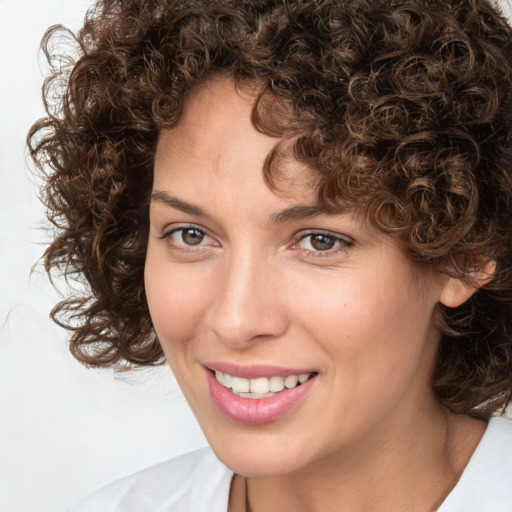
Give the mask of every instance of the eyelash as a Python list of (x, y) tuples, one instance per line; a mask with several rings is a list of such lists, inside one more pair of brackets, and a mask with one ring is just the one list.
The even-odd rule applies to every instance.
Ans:
[(336, 246), (332, 248), (324, 250), (317, 250), (303, 249), (306, 253), (308, 257), (316, 258), (321, 257), (327, 257), (335, 255), (348, 249), (353, 245), (353, 240), (347, 237), (342, 236), (329, 231), (309, 231), (303, 234), (298, 237), (297, 241), (293, 243), (292, 248), (296, 249), (300, 249), (298, 246), (302, 241), (315, 236), (322, 235), (332, 240)]
[(195, 225), (189, 224), (191, 225), (184, 225), (176, 227), (164, 233), (160, 238), (164, 240), (171, 249), (179, 251), (185, 253), (197, 252), (199, 250), (203, 250), (208, 249), (204, 246), (198, 244), (197, 246), (185, 244), (183, 241), (181, 245), (172, 242), (172, 236), (177, 233), (181, 232), (182, 236), (187, 230), (194, 231), (201, 233), (205, 237), (213, 238), (206, 230)]
[[(341, 252), (345, 251), (353, 245), (353, 240), (347, 237), (342, 236), (329, 231), (314, 231), (307, 232), (295, 237), (295, 241), (291, 244), (291, 248), (295, 250), (302, 250), (309, 258), (327, 257), (332, 256)], [(191, 224), (176, 227), (163, 234), (160, 238), (164, 240), (171, 249), (186, 253), (196, 252), (199, 250), (207, 250), (207, 247), (200, 245), (203, 240), (196, 246), (192, 245), (188, 245), (182, 240), (182, 245), (177, 244), (172, 242), (172, 236), (181, 232), (182, 236), (188, 230), (193, 230), (201, 234), (205, 237), (213, 238), (205, 229), (196, 225)], [(299, 246), (302, 241), (319, 235), (324, 236), (332, 240), (335, 246), (334, 248), (323, 250), (315, 250), (300, 248)]]

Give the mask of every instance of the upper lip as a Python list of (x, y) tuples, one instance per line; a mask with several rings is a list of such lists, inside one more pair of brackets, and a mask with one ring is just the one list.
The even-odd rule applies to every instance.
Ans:
[(208, 369), (214, 371), (219, 371), (234, 376), (250, 379), (265, 377), (278, 376), (285, 377), (291, 375), (300, 375), (310, 373), (315, 373), (313, 370), (305, 368), (289, 368), (271, 365), (242, 365), (226, 362), (207, 362), (202, 364)]

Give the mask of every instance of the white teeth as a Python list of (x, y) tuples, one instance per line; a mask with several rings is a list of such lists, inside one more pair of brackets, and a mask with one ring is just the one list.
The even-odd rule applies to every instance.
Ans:
[(285, 387), (290, 388), (292, 388), (296, 386), (298, 382), (298, 376), (294, 375), (290, 375), (285, 378), (284, 383)]
[(232, 376), (226, 373), (224, 373), (223, 376), (222, 384), (226, 387), (231, 388), (232, 384)]
[(279, 392), (283, 390), (285, 386), (284, 385), (284, 378), (280, 376), (274, 376), (269, 379), (269, 390), (272, 392)]
[(257, 399), (265, 398), (269, 397), (274, 396), (274, 393), (238, 393), (238, 396), (246, 398)]
[(257, 393), (261, 394), (268, 393), (270, 388), (269, 387), (269, 379), (265, 377), (261, 377), (263, 378), (250, 379), (249, 383), (250, 387), (250, 392), (253, 393)]
[(268, 396), (273, 396), (273, 393), (282, 391), (286, 388), (290, 389), (307, 381), (311, 374), (309, 373), (298, 375), (290, 375), (286, 377), (278, 376), (264, 377), (249, 379), (233, 376), (219, 371), (215, 371), (216, 379), (224, 386), (231, 389), (234, 394), (248, 398), (264, 398)]
[(250, 383), (248, 379), (237, 377), (232, 377), (231, 380), (231, 386), (232, 390), (236, 393), (249, 392), (250, 390)]

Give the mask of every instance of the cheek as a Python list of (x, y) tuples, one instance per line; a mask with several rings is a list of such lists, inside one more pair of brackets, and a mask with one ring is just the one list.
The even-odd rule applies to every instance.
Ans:
[(148, 250), (148, 256), (145, 268), (145, 289), (150, 313), (155, 329), (166, 355), (191, 340), (199, 326), (206, 306), (206, 296), (204, 282), (195, 275), (189, 272), (184, 272), (164, 260), (154, 256)]
[(331, 365), (326, 375), (330, 375), (329, 388), (336, 391), (324, 401), (323, 413), (330, 424), (344, 425), (348, 432), (357, 432), (383, 421), (400, 404), (407, 407), (411, 404), (422, 403), (430, 388), (431, 370), (436, 351), (436, 332), (431, 323), (431, 307), (421, 291), (407, 283), (384, 279), (345, 279), (342, 285), (330, 288), (329, 292), (309, 296), (310, 312), (307, 321), (310, 337), (318, 340)]
[(312, 337), (322, 344), (324, 350), (329, 354), (338, 374), (337, 378), (349, 380), (348, 387), (357, 383), (382, 383), (386, 379), (394, 380), (398, 373), (409, 370), (409, 376), (421, 364), (426, 351), (430, 354), (435, 354), (435, 332), (431, 320), (435, 301), (429, 301), (415, 281), (393, 279), (393, 272), (388, 269), (388, 273), (376, 274), (348, 273), (339, 280), (316, 281), (315, 291), (304, 289), (295, 296), (304, 297), (298, 309), (303, 322)]

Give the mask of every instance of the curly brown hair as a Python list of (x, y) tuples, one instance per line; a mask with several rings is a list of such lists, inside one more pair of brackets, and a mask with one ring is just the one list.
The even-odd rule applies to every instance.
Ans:
[(86, 292), (58, 303), (51, 315), (60, 324), (72, 330), (71, 351), (81, 362), (92, 366), (149, 365), (163, 363), (163, 355), (151, 323), (144, 291), (143, 273), (148, 232), (148, 214), (155, 149), (160, 131), (178, 123), (187, 94), (220, 73), (229, 74), (239, 87), (257, 85), (259, 93), (253, 109), (253, 122), (260, 131), (280, 139), (266, 161), (265, 177), (272, 187), (280, 153), (291, 146), (294, 157), (319, 173), (318, 201), (332, 211), (348, 204), (362, 212), (377, 228), (396, 237), (413, 260), (469, 280), (483, 262), (494, 260), (498, 265), (492, 279), (459, 308), (439, 308), (436, 313), (442, 336), (432, 383), (439, 401), (456, 413), (485, 414), (505, 408), (512, 396), (512, 29), (488, 0), (143, 0), (104, 0), (88, 11), (84, 26), (74, 37), (80, 57), (69, 63), (50, 54), (59, 36), (71, 34), (62, 27), (50, 27), (41, 45), (54, 67), (42, 90), (48, 116), (34, 124), (27, 138), (32, 156), (44, 177), (43, 199), (57, 233), (44, 255), (45, 268), (86, 283)]

